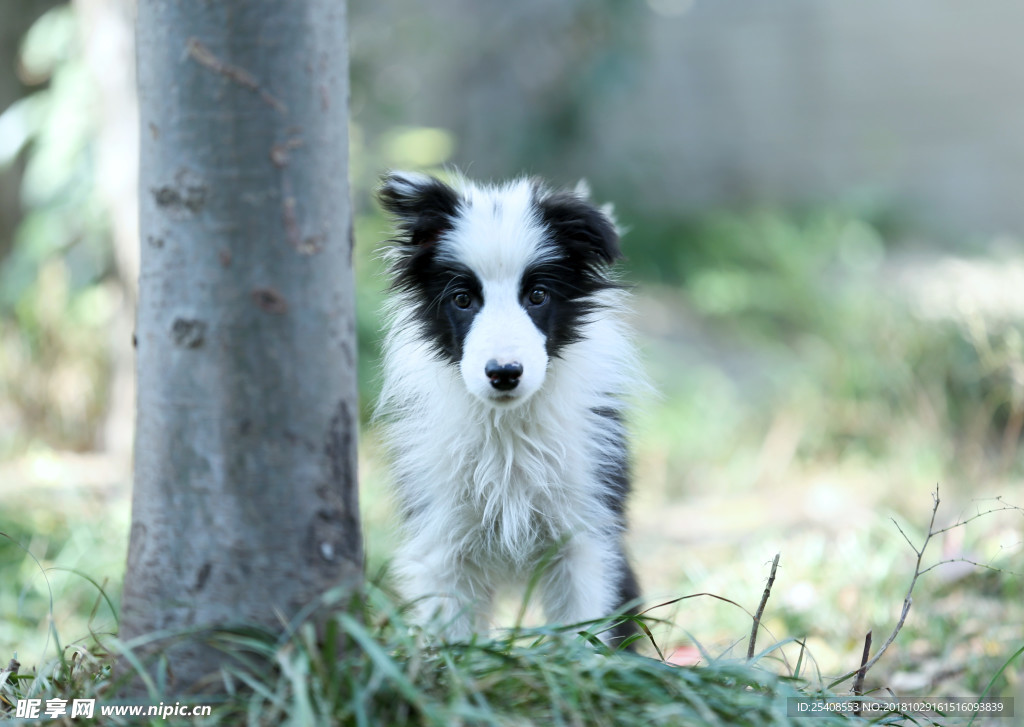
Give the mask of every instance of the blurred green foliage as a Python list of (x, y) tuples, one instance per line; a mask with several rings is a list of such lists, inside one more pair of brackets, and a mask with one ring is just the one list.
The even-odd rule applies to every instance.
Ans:
[(0, 458), (38, 443), (61, 448), (86, 449), (95, 444), (95, 432), (106, 405), (109, 364), (105, 328), (113, 311), (113, 292), (103, 283), (112, 271), (108, 216), (94, 185), (95, 90), (81, 58), (75, 19), (69, 6), (60, 6), (44, 14), (30, 29), (21, 47), (20, 72), (37, 90), (11, 105), (0, 118), (3, 140), (0, 167), (13, 163), (19, 154), (28, 155), (21, 190), (24, 216), (14, 233), (10, 252), (0, 263)]
[[(975, 464), (996, 452), (1004, 465), (1020, 467), (1019, 447), (1024, 399), (1024, 365), (1019, 328), (1012, 318), (975, 315), (921, 315), (900, 276), (901, 269), (915, 264), (918, 256), (901, 254), (899, 229), (834, 208), (803, 214), (775, 210), (717, 213), (695, 220), (633, 220), (628, 212), (620, 215), (629, 230), (624, 243), (633, 277), (646, 280), (649, 290), (664, 289), (678, 317), (691, 323), (662, 333), (679, 338), (679, 345), (710, 346), (714, 353), (691, 373), (676, 371), (667, 380), (668, 393), (681, 386), (702, 430), (735, 441), (766, 429), (781, 408), (806, 421), (800, 453), (808, 459), (835, 458), (852, 449), (876, 459), (888, 458), (908, 439), (894, 435), (908, 428), (928, 428), (926, 447), (942, 450), (941, 463), (953, 474), (966, 455)], [(720, 424), (737, 418), (733, 431), (722, 432)]]
[(379, 364), (384, 304), (388, 285), (380, 254), (391, 235), (392, 222), (385, 218), (372, 197), (384, 170), (417, 168), (441, 174), (457, 143), (450, 133), (442, 129), (418, 127), (396, 127), (381, 135), (371, 144), (367, 142), (361, 126), (353, 120), (350, 126), (350, 178), (352, 185), (353, 218), (356, 244), (354, 258), (356, 277), (357, 323), (359, 361), (360, 411), (364, 423), (370, 419), (380, 384)]

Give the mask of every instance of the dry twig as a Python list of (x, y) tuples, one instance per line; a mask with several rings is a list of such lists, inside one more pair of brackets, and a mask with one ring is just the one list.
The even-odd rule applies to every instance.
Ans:
[[(866, 674), (866, 663), (869, 657), (872, 638), (872, 631), (867, 632), (865, 639), (861, 662), (861, 667), (857, 674), (853, 687), (853, 694), (860, 697), (863, 693), (863, 686)], [(859, 701), (854, 713), (856, 716), (860, 716), (861, 712)]]
[(754, 616), (750, 638), (748, 644), (747, 657), (748, 661), (753, 659), (757, 634), (763, 613), (771, 591), (775, 578), (780, 556), (778, 552), (774, 558), (769, 577), (758, 608)]

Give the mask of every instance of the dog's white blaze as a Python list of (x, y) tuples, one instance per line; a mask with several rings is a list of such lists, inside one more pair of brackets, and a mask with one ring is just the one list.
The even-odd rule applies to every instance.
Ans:
[(527, 266), (552, 256), (545, 249), (545, 234), (531, 203), (532, 195), (530, 184), (524, 179), (499, 189), (483, 189), (469, 185), (464, 191), (464, 207), (439, 252), (442, 259), (468, 266), (482, 279), (499, 280), (518, 279)]
[[(465, 341), (460, 370), (468, 391), (481, 399), (506, 401), (510, 404), (521, 403), (539, 390), (543, 383), (548, 363), (544, 338), (520, 303), (519, 287), (515, 279), (483, 282), (483, 306), (474, 319)], [(499, 391), (492, 386), (485, 372), (487, 363), (493, 360), (501, 364), (519, 363), (524, 368), (518, 386), (507, 392)]]

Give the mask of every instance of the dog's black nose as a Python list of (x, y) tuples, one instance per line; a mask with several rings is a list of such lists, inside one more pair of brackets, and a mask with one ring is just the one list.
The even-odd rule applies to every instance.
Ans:
[(523, 366), (518, 362), (513, 362), (505, 364), (500, 364), (495, 360), (492, 359), (485, 364), (485, 372), (492, 386), (501, 391), (507, 391), (515, 389), (523, 372)]

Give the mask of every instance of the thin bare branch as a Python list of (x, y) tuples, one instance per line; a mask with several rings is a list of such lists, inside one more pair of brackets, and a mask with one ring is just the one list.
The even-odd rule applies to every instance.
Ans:
[(996, 567), (983, 563), (961, 557), (943, 560), (935, 563), (920, 571), (921, 576), (942, 565), (954, 563), (964, 563), (987, 570), (998, 573), (1003, 573), (1019, 577), (1024, 576), (1024, 573)]
[[(848, 673), (833, 681), (829, 686), (833, 687), (851, 677), (862, 672), (866, 675), (867, 671), (879, 660), (896, 638), (904, 626), (908, 614), (913, 602), (912, 594), (918, 580), (922, 574), (921, 563), (925, 551), (931, 539), (934, 535), (934, 525), (940, 501), (938, 484), (933, 494), (933, 508), (927, 534), (919, 550), (910, 544), (917, 557), (913, 576), (907, 590), (899, 620), (885, 642), (872, 658), (865, 663), (857, 670)], [(897, 527), (906, 539), (906, 536), (897, 523)]]
[[(868, 631), (865, 638), (864, 647), (862, 654), (861, 667), (857, 674), (853, 687), (853, 694), (860, 697), (863, 693), (863, 687), (866, 674), (866, 666), (870, 651), (872, 639), (872, 631)], [(855, 712), (855, 716), (860, 716), (861, 710), (858, 702)]]
[(769, 577), (758, 608), (754, 616), (750, 638), (748, 644), (747, 657), (748, 661), (753, 659), (757, 634), (765, 606), (769, 598), (775, 578), (780, 557), (780, 553), (777, 553), (774, 558)]
[[(931, 535), (938, 535), (965, 525), (979, 518), (990, 514), (1007, 511), (1015, 511), (1020, 512), (1024, 517), (1024, 508), (1014, 505), (1003, 503), (1002, 507), (994, 507), (985, 511), (980, 511), (970, 517), (963, 519), (959, 519), (954, 523), (944, 528), (934, 531)], [(1002, 497), (1000, 496), (993, 498), (999, 502), (1003, 502)]]
[(890, 519), (904, 538), (913, 551), (918, 555), (918, 551), (917, 549), (895, 519), (896, 518), (890, 518)]

